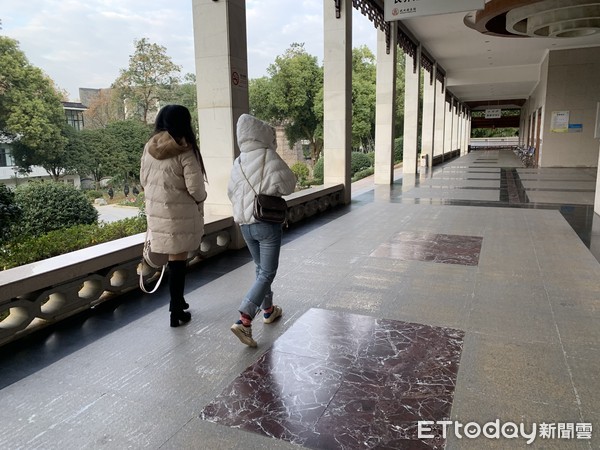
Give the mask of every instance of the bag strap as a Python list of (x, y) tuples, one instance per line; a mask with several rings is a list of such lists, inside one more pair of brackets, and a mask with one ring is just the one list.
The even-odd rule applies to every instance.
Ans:
[[(151, 294), (155, 293), (158, 289), (160, 285), (166, 269), (166, 264), (162, 266), (161, 274), (153, 289), (149, 291), (145, 286), (144, 282), (143, 269), (145, 263), (143, 256), (142, 258), (141, 266), (139, 269), (139, 286), (142, 291), (146, 293)], [(148, 242), (149, 238), (149, 229), (146, 230), (145, 242), (144, 246), (146, 246)]]
[[(262, 190), (262, 184), (264, 177), (264, 172), (266, 161), (266, 157), (267, 149), (265, 149), (262, 168), (261, 179), (259, 187), (259, 194)], [(248, 183), (251, 187), (256, 196), (257, 195), (258, 195), (252, 184), (251, 184), (244, 171), (241, 162), (241, 158), (238, 158), (238, 163), (240, 167), (240, 169), (244, 177)]]
[(165, 272), (166, 266), (165, 264), (162, 268), (162, 270), (160, 276), (153, 289), (149, 290), (145, 287), (143, 275), (143, 263), (142, 261), (142, 266), (140, 269), (139, 282), (139, 286), (142, 291), (146, 293), (151, 294), (155, 293), (158, 289), (160, 285)]

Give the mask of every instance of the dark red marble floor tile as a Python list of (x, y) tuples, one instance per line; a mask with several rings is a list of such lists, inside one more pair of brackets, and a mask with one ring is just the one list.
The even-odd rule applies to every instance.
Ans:
[(403, 260), (429, 261), (438, 263), (455, 264), (474, 266), (478, 264), (483, 238), (475, 236), (467, 236), (410, 232), (402, 232), (393, 236), (390, 241), (381, 245), (371, 253), (371, 257), (382, 257)]
[(284, 440), (311, 448), (335, 449), (356, 448), (398, 449), (443, 448), (442, 430), (433, 429), (434, 439), (418, 439), (417, 424), (419, 420), (439, 421), (449, 418), (464, 335), (462, 331), (311, 308), (275, 342), (273, 347), (243, 373), (202, 411), (201, 418)]

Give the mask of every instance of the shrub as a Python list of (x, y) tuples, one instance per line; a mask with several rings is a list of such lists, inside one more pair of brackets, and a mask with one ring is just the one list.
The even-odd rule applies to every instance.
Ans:
[(146, 219), (142, 217), (136, 217), (105, 224), (79, 225), (52, 231), (35, 237), (25, 236), (10, 242), (0, 249), (0, 271), (56, 256), (69, 252), (78, 250), (102, 243), (143, 232), (146, 230)]
[(0, 184), (0, 244), (10, 239), (13, 233), (14, 226), (20, 219), (22, 212), (20, 207), (16, 203), (14, 193), (3, 184)]
[(309, 168), (304, 163), (300, 162), (296, 162), (296, 163), (292, 165), (291, 170), (295, 174), (298, 181), (298, 184), (302, 186), (306, 185), (310, 172)]
[(35, 182), (19, 186), (15, 191), (15, 199), (23, 212), (19, 230), (23, 233), (34, 236), (43, 234), (50, 231), (82, 224), (95, 224), (99, 214), (83, 192), (78, 190), (69, 184), (52, 182)]
[(395, 139), (394, 144), (394, 163), (398, 163), (403, 161), (403, 137), (400, 137)]
[(323, 184), (324, 176), (324, 159), (322, 155), (317, 161), (314, 166), (313, 173), (314, 180), (314, 184)]
[(367, 154), (360, 152), (351, 152), (351, 176), (354, 176), (358, 172), (362, 170), (366, 169), (372, 166), (371, 160)]
[(99, 198), (103, 198), (103, 193), (99, 191), (95, 190), (85, 190), (87, 191), (82, 191), (85, 193), (86, 197), (92, 200)]
[(369, 167), (371, 168), (364, 169), (358, 172), (352, 177), (351, 181), (354, 182), (374, 174), (374, 167)]

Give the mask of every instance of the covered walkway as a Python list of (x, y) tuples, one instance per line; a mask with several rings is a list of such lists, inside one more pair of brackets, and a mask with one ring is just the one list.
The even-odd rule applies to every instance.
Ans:
[[(0, 356), (0, 448), (5, 449), (247, 449), (325, 448), (448, 448), (455, 449), (516, 448), (592, 449), (600, 447), (600, 282), (597, 223), (593, 224), (595, 169), (523, 169), (511, 150), (475, 151), (414, 177), (405, 174), (393, 184), (360, 189), (349, 204), (291, 229), (285, 234), (280, 269), (274, 285), (276, 300), (285, 315), (275, 324), (253, 326), (258, 349), (245, 348), (229, 331), (239, 303), (255, 272), (246, 249), (215, 256), (191, 268), (186, 293), (193, 317), (189, 325), (169, 328), (166, 289), (153, 296), (132, 292), (55, 327), (3, 347)], [(526, 437), (468, 439), (452, 425), (442, 436), (443, 425), (436, 423), (419, 439), (418, 420), (524, 424), (527, 434), (537, 429), (534, 445), (526, 446)], [(555, 439), (542, 439), (542, 423), (551, 424)]]

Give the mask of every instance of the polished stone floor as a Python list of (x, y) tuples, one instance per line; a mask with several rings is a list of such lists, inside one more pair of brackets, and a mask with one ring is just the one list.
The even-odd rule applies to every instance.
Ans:
[[(399, 175), (392, 186), (374, 186), (366, 179), (353, 185), (353, 203), (286, 230), (278, 275), (274, 282), (275, 302), (283, 307), (284, 315), (272, 324), (255, 323), (256, 350), (242, 345), (229, 330), (239, 304), (255, 273), (246, 249), (211, 258), (190, 269), (186, 289), (193, 321), (179, 328), (168, 327), (168, 292), (164, 286), (154, 296), (133, 292), (0, 350), (0, 449), (278, 449), (309, 448), (586, 449), (600, 448), (600, 244), (599, 217), (592, 211), (594, 169), (524, 169), (511, 151), (474, 151), (416, 176)], [(538, 432), (530, 446), (524, 436), (468, 437), (455, 425), (496, 423), (503, 425), (514, 423)], [(430, 424), (421, 437), (418, 428), (424, 419)], [(451, 429), (439, 422), (452, 421)]]
[(439, 426), (434, 431), (434, 437), (425, 441), (418, 438), (416, 425), (418, 420), (439, 421), (449, 418), (464, 332), (456, 330), (319, 309), (309, 309), (252, 365), (237, 378), (215, 399), (204, 408), (200, 416), (206, 420), (251, 431), (311, 448), (339, 449), (350, 448), (443, 448), (444, 440)]

